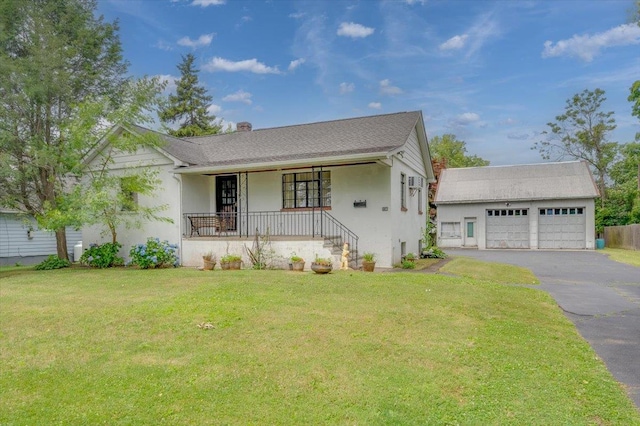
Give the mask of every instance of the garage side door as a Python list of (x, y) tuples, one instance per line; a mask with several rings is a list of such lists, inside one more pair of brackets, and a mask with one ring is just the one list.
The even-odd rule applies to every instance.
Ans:
[(495, 210), (487, 210), (486, 233), (486, 248), (530, 248), (529, 222), (528, 209), (497, 209)]
[(584, 249), (586, 246), (586, 221), (585, 208), (541, 208), (539, 211), (539, 248), (544, 249)]

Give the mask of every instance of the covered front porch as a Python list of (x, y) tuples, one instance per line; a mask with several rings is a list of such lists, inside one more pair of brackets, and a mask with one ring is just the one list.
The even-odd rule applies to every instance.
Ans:
[(339, 265), (343, 244), (348, 242), (350, 253), (350, 267), (357, 269), (359, 265), (358, 245), (359, 237), (325, 210), (315, 209), (292, 211), (235, 211), (183, 213), (183, 264), (187, 266), (199, 266), (202, 261), (202, 255), (211, 251), (219, 258), (226, 254), (235, 254), (242, 255), (246, 268), (251, 266), (247, 248), (254, 251), (256, 241), (267, 242), (273, 259), (272, 267), (286, 267), (290, 256), (294, 253), (306, 260), (308, 266), (317, 257), (333, 259), (336, 269)]

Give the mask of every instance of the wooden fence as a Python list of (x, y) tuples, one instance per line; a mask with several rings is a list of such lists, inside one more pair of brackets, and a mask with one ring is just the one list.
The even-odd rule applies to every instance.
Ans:
[(621, 248), (633, 250), (640, 250), (640, 224), (631, 224), (633, 225), (605, 227), (604, 231), (605, 243), (607, 247), (616, 248)]

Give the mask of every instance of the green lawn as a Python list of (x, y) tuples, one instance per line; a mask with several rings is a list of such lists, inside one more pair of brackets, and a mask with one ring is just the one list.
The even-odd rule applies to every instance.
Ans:
[(629, 264), (633, 266), (640, 267), (640, 251), (636, 250), (629, 250), (621, 249), (607, 248), (602, 251), (607, 255), (613, 260), (619, 262)]
[(326, 276), (285, 271), (224, 271), (202, 272), (189, 269), (151, 270), (101, 270), (73, 269), (45, 272), (0, 269), (0, 424), (23, 425), (58, 424), (151, 424), (192, 425), (217, 424), (288, 424), (533, 425), (640, 425), (640, 414), (598, 358), (546, 293), (533, 289), (462, 278), (416, 273), (367, 273), (337, 271)]
[(472, 279), (490, 281), (495, 283), (510, 284), (539, 284), (539, 280), (529, 269), (513, 265), (499, 263), (487, 262), (465, 257), (457, 257), (440, 268), (440, 272), (456, 275)]

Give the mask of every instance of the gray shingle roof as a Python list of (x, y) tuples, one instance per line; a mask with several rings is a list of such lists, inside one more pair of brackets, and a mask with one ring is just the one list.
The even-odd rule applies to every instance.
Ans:
[(173, 138), (165, 135), (166, 145), (163, 149), (180, 160), (195, 166), (223, 166), (327, 157), (343, 157), (351, 155), (367, 153), (385, 153), (398, 148), (405, 144), (411, 132), (421, 118), (420, 111), (415, 111), (289, 126), (182, 139)]
[(592, 176), (587, 164), (581, 161), (562, 162), (522, 165), (445, 169), (440, 176), (435, 202), (439, 204), (469, 203), (501, 201), (589, 198), (594, 198), (599, 196)]
[(199, 144), (151, 130), (137, 125), (130, 125), (132, 129), (141, 134), (149, 133), (153, 133), (161, 137), (165, 144), (160, 148), (174, 157), (188, 164), (196, 164), (203, 159), (203, 155), (202, 150)]

